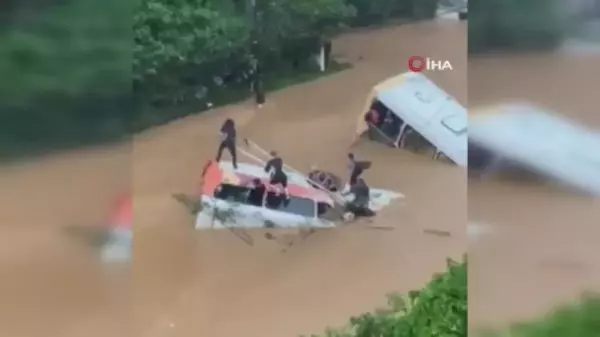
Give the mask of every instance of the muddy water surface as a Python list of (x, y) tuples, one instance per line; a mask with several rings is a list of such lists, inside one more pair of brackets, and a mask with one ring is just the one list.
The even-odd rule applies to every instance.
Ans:
[(0, 335), (20, 337), (39, 336), (57, 337), (78, 336), (130, 336), (130, 311), (128, 295), (129, 279), (127, 270), (108, 270), (102, 267), (92, 249), (72, 234), (71, 229), (92, 226), (102, 223), (114, 200), (130, 182), (130, 148), (123, 146), (117, 148), (88, 150), (0, 168), (0, 299)]
[[(384, 304), (386, 292), (409, 290), (426, 282), (434, 271), (443, 269), (446, 257), (460, 258), (466, 248), (466, 179), (461, 169), (422, 157), (374, 144), (362, 143), (351, 149), (360, 157), (373, 161), (373, 168), (364, 175), (372, 186), (396, 190), (406, 195), (406, 200), (386, 209), (375, 219), (376, 225), (394, 227), (393, 232), (350, 228), (319, 232), (283, 252), (281, 246), (257, 234), (252, 248), (227, 232), (201, 232), (189, 237), (191, 220), (168, 196), (174, 192), (191, 192), (196, 188), (200, 169), (206, 159), (214, 155), (217, 127), (227, 117), (234, 117), (242, 125), (240, 133), (268, 149), (277, 149), (291, 166), (306, 171), (313, 163), (344, 176), (345, 157), (350, 148), (357, 116), (372, 86), (382, 80), (404, 71), (408, 58), (413, 55), (426, 55), (441, 59), (449, 58), (455, 68), (453, 72), (433, 74), (432, 78), (461, 101), (466, 103), (465, 48), (465, 24), (453, 21), (440, 22), (362, 32), (345, 36), (334, 42), (334, 54), (354, 64), (352, 69), (314, 82), (289, 88), (271, 95), (266, 106), (257, 112), (250, 104), (228, 107), (167, 126), (142, 136), (136, 141), (134, 178), (137, 198), (135, 264), (138, 327), (145, 336), (189, 336), (192, 332), (197, 335), (219, 337), (239, 336), (282, 337), (321, 331), (328, 325), (343, 325), (348, 317)], [(424, 233), (427, 229), (450, 232), (452, 237), (433, 236)]]
[[(200, 172), (205, 161), (214, 155), (217, 129), (225, 117), (235, 118), (243, 135), (268, 148), (278, 150), (288, 163), (303, 171), (313, 164), (344, 175), (345, 154), (350, 150), (356, 118), (372, 85), (406, 70), (407, 59), (414, 54), (452, 60), (453, 72), (430, 74), (434, 81), (466, 104), (466, 25), (452, 20), (352, 33), (341, 37), (334, 42), (335, 55), (354, 64), (351, 70), (272, 94), (263, 110), (256, 111), (250, 103), (233, 105), (174, 122), (138, 135), (132, 148), (130, 144), (81, 151), (1, 169), (0, 270), (2, 274), (0, 334), (14, 336), (137, 336), (283, 337), (320, 331), (328, 325), (341, 325), (351, 316), (385, 303), (384, 295), (391, 291), (405, 291), (423, 285), (435, 271), (444, 269), (446, 257), (460, 258), (466, 248), (466, 182), (463, 170), (419, 156), (365, 142), (351, 149), (375, 165), (364, 175), (371, 185), (403, 192), (407, 199), (383, 211), (375, 220), (376, 225), (394, 227), (392, 231), (365, 230), (358, 227), (319, 232), (284, 252), (280, 245), (257, 234), (252, 248), (226, 231), (196, 232), (190, 228), (192, 220), (170, 194), (197, 192)], [(101, 223), (113, 199), (132, 184), (135, 194), (135, 256), (131, 270), (106, 272), (88, 247), (63, 232), (65, 226)], [(425, 234), (426, 230), (449, 231), (449, 238)]]
[[(469, 292), (470, 320), (474, 325), (489, 324), (504, 324), (510, 321), (534, 317), (565, 301), (575, 300), (582, 291), (591, 290), (600, 291), (600, 251), (597, 244), (600, 233), (600, 201), (535, 183), (508, 181), (489, 181), (469, 184), (469, 215), (471, 220), (488, 225), (489, 234), (470, 244), (470, 269)], [(494, 57), (469, 61), (469, 103), (471, 107), (510, 100), (527, 100), (547, 107), (582, 123), (600, 130), (600, 116), (596, 97), (600, 86), (600, 79), (590, 72), (600, 60), (600, 55), (587, 54), (570, 54)]]
[[(268, 148), (277, 149), (291, 165), (305, 171), (312, 163), (341, 174), (357, 114), (373, 84), (405, 70), (407, 57), (418, 54), (452, 61), (454, 72), (429, 74), (441, 86), (466, 104), (466, 40), (464, 23), (446, 21), (354, 33), (339, 38), (334, 44), (336, 55), (354, 64), (351, 70), (272, 94), (263, 110), (256, 111), (250, 103), (234, 105), (175, 122), (137, 136), (134, 144), (82, 151), (4, 168), (0, 172), (0, 270), (3, 277), (0, 334), (14, 336), (224, 336), (290, 337), (344, 323), (348, 316), (379, 306), (388, 291), (404, 291), (422, 285), (434, 271), (443, 269), (446, 256), (460, 257), (466, 247), (466, 179), (463, 171), (419, 156), (363, 142), (351, 150), (375, 164), (365, 175), (371, 184), (405, 193), (406, 199), (383, 211), (374, 222), (396, 229), (384, 232), (356, 228), (338, 229), (317, 233), (283, 253), (280, 245), (257, 234), (252, 248), (227, 232), (195, 232), (190, 228), (192, 220), (171, 197), (172, 193), (196, 191), (202, 164), (215, 153), (217, 127), (225, 117), (237, 118), (242, 134)], [(492, 232), (471, 243), (471, 316), (474, 323), (500, 323), (537, 314), (558, 302), (574, 298), (580, 291), (600, 285), (600, 267), (597, 256), (599, 202), (533, 184), (494, 181), (469, 185), (470, 219), (492, 225)], [(505, 99), (532, 99), (588, 124), (600, 127), (594, 96), (599, 83), (588, 71), (598, 60), (585, 56), (500, 58), (474, 61), (469, 69), (471, 105)], [(131, 184), (132, 174), (135, 195), (136, 237), (134, 265), (130, 271), (105, 272), (89, 249), (63, 233), (63, 226), (101, 222), (114, 197)], [(450, 231), (450, 238), (425, 235), (424, 230)]]

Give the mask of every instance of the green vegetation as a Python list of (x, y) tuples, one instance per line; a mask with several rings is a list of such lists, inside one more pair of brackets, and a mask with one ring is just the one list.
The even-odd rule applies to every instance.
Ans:
[(341, 329), (332, 329), (319, 336), (311, 337), (467, 337), (467, 262), (459, 263), (449, 260), (446, 272), (435, 275), (431, 281), (421, 290), (410, 292), (408, 296), (393, 295), (389, 297), (388, 306), (371, 313), (352, 318), (349, 325)]
[[(351, 319), (348, 325), (340, 329), (329, 329), (324, 333), (310, 337), (466, 337), (468, 325), (467, 320), (468, 305), (467, 298), (467, 276), (468, 262), (458, 263), (449, 260), (446, 272), (436, 275), (422, 290), (410, 292), (407, 297), (396, 294), (389, 296), (387, 307)], [(578, 303), (562, 307), (536, 321), (512, 325), (508, 330), (499, 332), (485, 332), (476, 334), (477, 337), (585, 337), (597, 336), (600, 331), (600, 294), (585, 294)]]
[[(101, 141), (129, 135), (135, 131), (205, 109), (208, 102), (214, 105), (231, 102), (251, 96), (250, 84), (261, 84), (266, 90), (320, 76), (312, 57), (323, 43), (348, 26), (376, 24), (390, 17), (425, 18), (434, 16), (436, 0), (256, 0), (255, 10), (251, 6), (252, 0), (22, 0), (9, 0), (0, 4), (0, 140), (0, 157), (35, 153), (37, 151)], [(332, 61), (330, 71), (344, 68)]]
[(587, 337), (598, 336), (600, 333), (600, 295), (595, 294), (584, 296), (580, 302), (575, 304), (563, 307), (556, 310), (540, 320), (533, 322), (513, 325), (508, 331), (500, 333), (488, 333), (483, 335), (487, 337), (502, 337), (506, 336), (517, 337)]
[[(416, 0), (378, 0), (379, 4), (387, 3), (388, 7), (377, 8), (371, 1), (343, 0), (277, 0), (271, 1), (257, 0), (254, 9), (250, 0), (180, 0), (176, 1), (156, 0), (144, 0), (134, 22), (135, 43), (134, 60), (134, 95), (138, 104), (143, 107), (136, 119), (136, 129), (202, 110), (209, 104), (216, 105), (233, 102), (251, 95), (250, 86), (260, 83), (267, 90), (277, 89), (283, 86), (308, 80), (321, 75), (313, 58), (321, 46), (342, 29), (358, 22), (362, 24), (372, 24), (391, 16), (386, 10), (391, 7), (400, 8), (400, 4), (410, 4), (411, 11), (395, 11), (394, 15), (410, 16)], [(330, 62), (329, 71), (338, 71), (345, 66)], [(437, 0), (427, 0), (422, 3), (435, 4)]]
[(489, 0), (485, 1), (472, 1), (469, 7), (469, 54), (493, 51), (500, 51), (513, 50), (517, 51), (540, 50), (550, 50), (556, 48), (562, 41), (568, 31), (568, 21), (564, 2), (556, 0), (530, 0), (526, 1), (514, 0)]
[(15, 154), (23, 150), (40, 149), (49, 145), (60, 146), (77, 141), (91, 141), (120, 135), (129, 131), (131, 104), (131, 3), (120, 0), (80, 0), (76, 2), (31, 0), (3, 2), (0, 8), (3, 18), (0, 28), (0, 101), (0, 156)]

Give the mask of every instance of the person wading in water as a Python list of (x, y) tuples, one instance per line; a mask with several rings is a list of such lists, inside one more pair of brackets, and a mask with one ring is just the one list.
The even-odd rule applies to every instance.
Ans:
[(227, 119), (222, 126), (220, 130), (221, 142), (219, 146), (216, 158), (216, 161), (219, 162), (221, 158), (223, 150), (226, 149), (228, 150), (231, 156), (234, 169), (238, 168), (237, 162), (237, 158), (236, 143), (237, 133), (234, 120), (232, 119)]

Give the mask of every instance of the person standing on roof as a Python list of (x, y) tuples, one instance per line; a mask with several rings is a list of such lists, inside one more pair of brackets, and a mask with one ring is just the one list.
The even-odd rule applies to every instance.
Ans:
[(356, 184), (358, 180), (364, 171), (370, 167), (371, 163), (367, 161), (357, 161), (353, 153), (348, 153), (348, 167), (350, 171), (350, 176), (349, 183), (350, 187)]
[(271, 175), (276, 172), (283, 172), (283, 159), (280, 157), (276, 151), (271, 151), (269, 154), (272, 158), (265, 163), (264, 171), (267, 173), (271, 174)]
[(284, 165), (283, 160), (276, 151), (270, 151), (271, 159), (265, 163), (264, 171), (269, 174), (270, 178), (270, 184), (275, 185), (279, 184), (283, 187), (285, 195), (288, 196), (287, 185), (288, 187), (288, 178), (286, 173), (284, 172), (283, 167)]
[(238, 169), (237, 162), (237, 158), (236, 143), (237, 133), (235, 123), (233, 119), (230, 118), (225, 121), (220, 130), (221, 142), (219, 146), (217, 155), (216, 157), (216, 161), (219, 162), (221, 158), (223, 150), (226, 149), (228, 150), (231, 156), (234, 169)]

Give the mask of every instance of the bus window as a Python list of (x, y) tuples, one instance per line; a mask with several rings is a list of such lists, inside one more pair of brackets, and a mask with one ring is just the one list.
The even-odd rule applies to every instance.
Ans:
[(262, 207), (266, 192), (266, 188), (263, 184), (262, 186), (256, 187), (249, 189), (247, 200), (247, 204), (258, 207)]
[(266, 200), (266, 207), (273, 210), (312, 218), (315, 217), (317, 211), (315, 202), (313, 200), (291, 196), (287, 199), (282, 195), (271, 192), (268, 192)]
[(248, 196), (249, 192), (249, 188), (238, 186), (226, 184), (220, 184), (215, 190), (214, 196), (218, 199), (230, 202), (247, 203)]
[(332, 209), (332, 206), (326, 203), (325, 203), (322, 202), (317, 204), (317, 212), (318, 217), (320, 217), (324, 215)]

